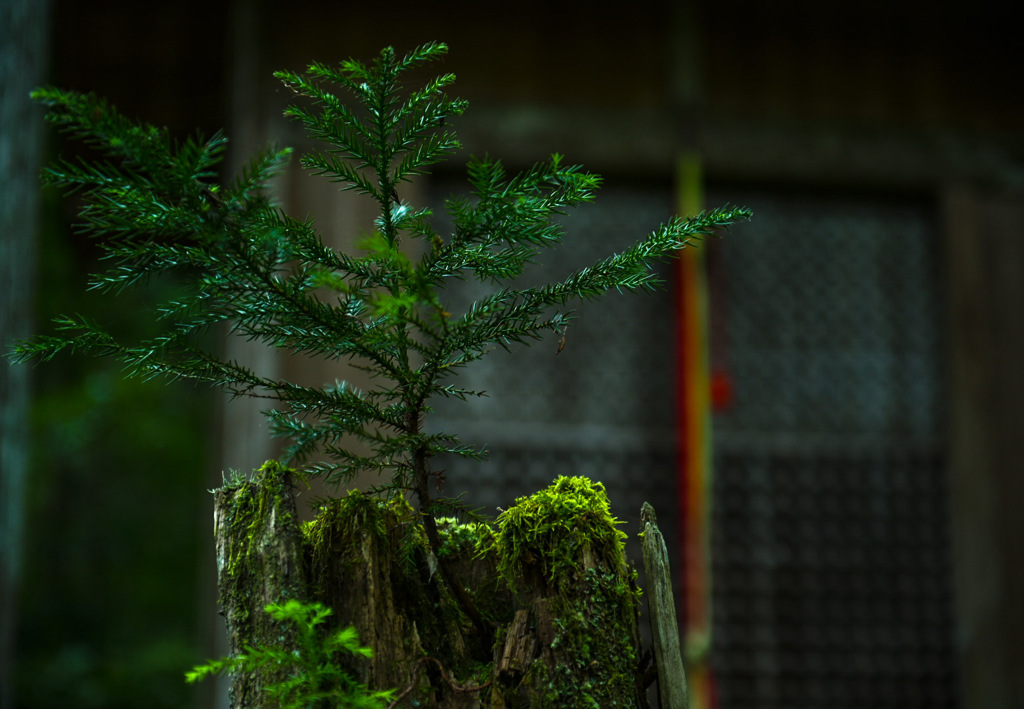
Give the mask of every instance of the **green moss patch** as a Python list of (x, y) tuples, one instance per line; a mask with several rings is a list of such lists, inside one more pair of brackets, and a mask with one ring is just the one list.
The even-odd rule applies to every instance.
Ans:
[(515, 505), (501, 514), (497, 521), (499, 528), (494, 544), (499, 558), (499, 571), (513, 589), (532, 575), (524, 572), (527, 567), (539, 569), (544, 582), (549, 583), (553, 592), (563, 591), (563, 584), (572, 582), (586, 568), (599, 566), (616, 571), (626, 568), (622, 541), (627, 537), (617, 527), (621, 522), (612, 515), (604, 485), (582, 477), (563, 477), (556, 479), (551, 486), (530, 496), (517, 499)]

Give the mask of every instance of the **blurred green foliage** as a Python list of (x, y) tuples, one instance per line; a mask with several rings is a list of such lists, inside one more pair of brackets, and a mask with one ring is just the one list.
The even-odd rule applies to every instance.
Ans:
[[(18, 706), (24, 709), (186, 707), (198, 693), (181, 682), (181, 673), (206, 652), (201, 642), (202, 565), (214, 566), (210, 531), (211, 496), (206, 492), (213, 399), (209, 391), (125, 378), (116, 362), (68, 356), (36, 369), (32, 415), (33, 457), (28, 485), (25, 544), (17, 645)], [(39, 255), (37, 322), (44, 323), (73, 302), (75, 308), (116, 320), (123, 331), (143, 335), (154, 328), (145, 300), (166, 298), (174, 282), (153, 283), (134, 300), (110, 300), (85, 291), (86, 274), (96, 270), (94, 245), (69, 230), (64, 198), (48, 190)]]

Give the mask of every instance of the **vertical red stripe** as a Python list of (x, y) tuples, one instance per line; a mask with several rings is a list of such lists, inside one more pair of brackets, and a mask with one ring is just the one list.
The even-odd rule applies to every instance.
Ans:
[[(680, 584), (683, 591), (682, 614), (685, 631), (684, 648), (699, 650), (688, 659), (691, 688), (691, 706), (695, 709), (710, 709), (713, 705), (712, 679), (705, 651), (711, 635), (709, 552), (710, 408), (710, 384), (706, 322), (707, 297), (702, 252), (689, 248), (683, 250), (677, 263), (675, 346), (677, 365), (676, 379), (677, 447), (681, 549)], [(702, 207), (702, 189), (699, 162), (695, 155), (683, 155), (677, 165), (677, 212), (682, 215), (696, 214)]]

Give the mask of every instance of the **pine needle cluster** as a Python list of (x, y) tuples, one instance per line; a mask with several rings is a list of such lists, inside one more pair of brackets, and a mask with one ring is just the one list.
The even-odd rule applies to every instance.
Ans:
[[(556, 155), (521, 172), (509, 173), (498, 159), (473, 158), (467, 168), (470, 196), (451, 198), (444, 205), (455, 227), (443, 234), (435, 228), (431, 210), (401, 200), (402, 188), (461, 147), (447, 120), (463, 113), (468, 104), (445, 93), (455, 76), (445, 73), (412, 90), (402, 84), (412, 71), (445, 55), (446, 45), (430, 42), (402, 56), (386, 47), (372, 63), (311, 64), (305, 73), (280, 72), (275, 75), (299, 97), (285, 112), (323, 145), (301, 156), (303, 167), (375, 202), (379, 211), (372, 233), (353, 254), (326, 246), (312, 220), (291, 218), (268, 197), (267, 184), (289, 159), (291, 150), (268, 148), (232, 178), (218, 172), (227, 145), (223, 134), (174, 141), (166, 130), (130, 120), (98, 97), (47, 88), (33, 94), (49, 107), (48, 120), (89, 145), (99, 157), (87, 160), (59, 160), (45, 171), (45, 182), (80, 195), (81, 228), (98, 238), (107, 269), (92, 276), (91, 288), (122, 297), (152, 277), (176, 273), (188, 290), (155, 311), (164, 328), (150, 340), (127, 342), (81, 314), (57, 318), (55, 332), (16, 345), (14, 360), (47, 360), (65, 350), (118, 358), (130, 376), (204, 382), (237, 396), (264, 397), (273, 433), (289, 440), (284, 462), (340, 484), (367, 470), (381, 474), (380, 493), (414, 493), (428, 519), (439, 509), (430, 491), (431, 461), (441, 455), (481, 457), (484, 451), (462, 444), (455, 432), (427, 433), (423, 423), (438, 398), (464, 399), (482, 394), (459, 386), (453, 375), (491, 351), (565, 332), (573, 304), (614, 291), (654, 290), (659, 284), (651, 263), (673, 257), (700, 238), (750, 216), (746, 209), (729, 207), (669, 221), (620, 253), (613, 254), (558, 281), (530, 288), (511, 285), (547, 249), (559, 246), (564, 235), (557, 216), (592, 199), (602, 180)], [(222, 324), (240, 336), (286, 351), (348, 362), (370, 373), (372, 386), (363, 391), (343, 381), (317, 387), (262, 375), (209, 349), (207, 331)], [(459, 311), (445, 301), (446, 283), (474, 279), (494, 286), (489, 293)], [(436, 531), (428, 520), (428, 536), (437, 548)]]

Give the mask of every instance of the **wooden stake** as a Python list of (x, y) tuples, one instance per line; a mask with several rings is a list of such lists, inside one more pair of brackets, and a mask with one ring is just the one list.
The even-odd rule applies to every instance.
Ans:
[(643, 527), (643, 556), (658, 679), (660, 706), (664, 709), (688, 709), (688, 690), (682, 659), (667, 549), (662, 534), (657, 526), (654, 508), (645, 501), (641, 511), (641, 520)]

